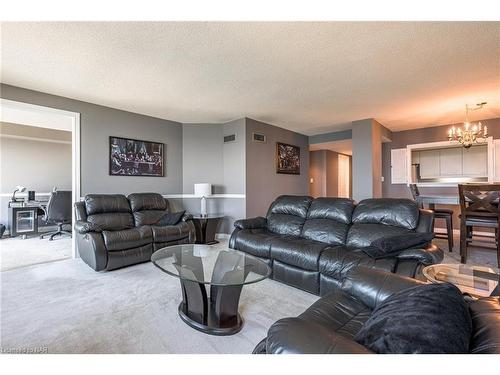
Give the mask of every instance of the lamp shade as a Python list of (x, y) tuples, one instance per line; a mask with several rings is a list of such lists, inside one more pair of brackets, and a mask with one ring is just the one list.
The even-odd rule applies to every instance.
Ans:
[(194, 184), (194, 195), (197, 197), (206, 197), (212, 195), (212, 185), (209, 183), (196, 183), (198, 184)]

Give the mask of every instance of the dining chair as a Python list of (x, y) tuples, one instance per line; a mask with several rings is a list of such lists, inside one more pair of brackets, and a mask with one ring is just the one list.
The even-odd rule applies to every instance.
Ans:
[[(500, 207), (499, 203), (500, 193), (500, 185), (496, 184), (459, 184), (459, 196), (461, 213), (460, 218), (461, 222), (460, 227), (460, 245), (461, 263), (466, 263), (467, 259), (467, 252), (468, 244), (474, 241), (473, 243), (494, 244), (497, 251), (497, 263), (500, 268), (500, 233), (499, 229), (500, 223)], [(473, 234), (472, 229), (473, 227), (493, 228), (495, 232), (491, 235), (477, 234), (477, 232)], [(493, 241), (478, 240), (472, 237), (487, 238), (493, 239)]]
[[(453, 210), (449, 209), (430, 207), (430, 209), (434, 211), (434, 215), (435, 219), (444, 219), (446, 226), (446, 232), (435, 232), (433, 223), (433, 230), (436, 238), (446, 239), (448, 242), (448, 246), (449, 252), (452, 252), (454, 243), (453, 240)], [(409, 187), (413, 198), (418, 204), (420, 208), (424, 208), (422, 203), (419, 199), (420, 193), (417, 184), (410, 184)]]

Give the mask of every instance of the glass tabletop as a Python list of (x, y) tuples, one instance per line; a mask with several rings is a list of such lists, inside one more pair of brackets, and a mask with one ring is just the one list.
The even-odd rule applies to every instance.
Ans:
[(226, 248), (214, 248), (213, 246), (189, 244), (187, 245), (179, 245), (163, 248), (157, 251), (153, 254), (151, 259), (153, 264), (168, 274), (182, 279), (204, 284), (223, 286), (251, 284), (262, 280), (266, 278), (270, 275), (271, 271), (270, 267), (263, 261), (251, 255), (238, 251)]
[(476, 266), (461, 264), (436, 264), (424, 268), (422, 272), (428, 281), (435, 283), (449, 282), (457, 286), (462, 292), (471, 294), (472, 296), (485, 297), (495, 294), (494, 291), (498, 291), (500, 276), (500, 269), (491, 267)]

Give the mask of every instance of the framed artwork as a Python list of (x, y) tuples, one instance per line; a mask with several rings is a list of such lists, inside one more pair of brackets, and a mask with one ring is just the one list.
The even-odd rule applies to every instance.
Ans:
[(116, 176), (135, 176), (164, 177), (164, 144), (155, 142), (116, 137), (109, 137), (110, 147), (109, 175)]
[(288, 144), (277, 142), (276, 145), (276, 173), (285, 174), (293, 174), (300, 175), (300, 147)]

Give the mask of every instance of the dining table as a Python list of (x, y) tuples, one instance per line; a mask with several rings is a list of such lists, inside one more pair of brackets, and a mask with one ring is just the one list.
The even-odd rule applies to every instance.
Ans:
[(440, 195), (422, 194), (417, 197), (417, 202), (423, 206), (423, 207), (427, 206), (431, 209), (434, 209), (436, 204), (443, 205), (458, 205), (460, 204), (458, 195), (450, 195), (452, 194), (444, 195)]

